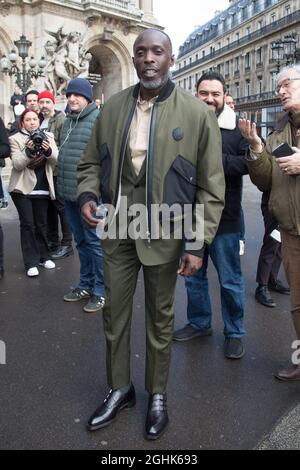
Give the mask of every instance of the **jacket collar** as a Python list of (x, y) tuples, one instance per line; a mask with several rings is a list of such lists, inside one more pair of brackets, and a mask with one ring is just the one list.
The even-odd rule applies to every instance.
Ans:
[(276, 126), (275, 131), (275, 132), (279, 132), (283, 131), (287, 124), (288, 124), (289, 120), (289, 113), (285, 113), (281, 119), (280, 118)]
[(84, 118), (97, 108), (97, 107), (93, 101), (92, 103), (90, 103), (85, 107), (81, 113), (70, 113), (66, 116), (69, 118), (75, 120)]
[[(175, 87), (175, 83), (168, 79), (167, 83), (164, 86), (161, 90), (157, 99), (156, 102), (160, 102), (164, 101), (168, 98), (169, 98), (173, 91)], [(139, 95), (140, 89), (140, 83), (139, 83), (134, 87), (133, 92), (133, 97), (137, 100)]]
[(234, 111), (226, 104), (225, 103), (224, 109), (220, 115), (218, 117), (218, 121), (219, 127), (220, 129), (233, 130), (236, 128), (236, 115)]

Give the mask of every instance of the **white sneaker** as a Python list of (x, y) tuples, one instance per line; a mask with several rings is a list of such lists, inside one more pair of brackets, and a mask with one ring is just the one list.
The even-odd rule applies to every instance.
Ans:
[(27, 276), (31, 277), (35, 277), (39, 275), (39, 271), (37, 267), (33, 267), (29, 269), (28, 268), (27, 275)]
[(44, 262), (39, 264), (42, 266), (46, 269), (54, 269), (56, 267), (55, 263), (51, 260), (47, 260)]
[(242, 256), (245, 254), (245, 242), (242, 240), (239, 241), (240, 247), (239, 255)]

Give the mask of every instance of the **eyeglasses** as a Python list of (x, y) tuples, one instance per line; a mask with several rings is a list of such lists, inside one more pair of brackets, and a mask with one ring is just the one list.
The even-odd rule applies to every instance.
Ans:
[(298, 78), (288, 78), (284, 80), (281, 84), (276, 86), (275, 93), (277, 95), (279, 95), (281, 88), (288, 89), (290, 86), (292, 81), (300, 80), (300, 77), (296, 77)]

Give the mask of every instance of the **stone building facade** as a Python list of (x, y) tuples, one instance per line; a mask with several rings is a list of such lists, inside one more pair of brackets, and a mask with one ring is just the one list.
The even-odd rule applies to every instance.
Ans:
[[(193, 93), (198, 79), (204, 72), (213, 69), (219, 70), (225, 78), (228, 91), (235, 99), (237, 106), (237, 110), (247, 114), (249, 118), (255, 120), (262, 129), (264, 137), (274, 125), (281, 110), (280, 101), (274, 96), (275, 78), (280, 66), (285, 65), (287, 59), (278, 62), (271, 47), (274, 42), (291, 35), (297, 40), (296, 47), (300, 48), (300, 0), (238, 0), (229, 2), (228, 10), (217, 12), (214, 18), (206, 24), (198, 28), (191, 34), (180, 48), (176, 69), (173, 75), (178, 85)], [(299, 60), (299, 54), (293, 58)]]
[[(93, 56), (90, 64), (91, 72), (101, 76), (101, 80), (94, 85), (94, 97), (107, 99), (116, 92), (133, 84), (136, 80), (134, 69), (132, 65), (132, 52), (133, 44), (138, 34), (145, 28), (158, 26), (157, 21), (153, 15), (153, 0), (0, 0), (0, 55), (8, 56), (12, 49), (16, 49), (14, 43), (21, 35), (25, 35), (32, 43), (29, 55), (33, 55), (38, 61), (45, 53), (45, 45), (51, 37), (48, 32), (56, 34), (60, 29), (67, 33), (77, 32), (81, 34), (84, 49)], [(12, 118), (9, 100), (15, 85), (14, 79), (0, 72), (0, 115), (4, 117), (6, 122)], [(31, 84), (34, 88), (41, 89), (45, 87), (45, 79), (41, 78)]]

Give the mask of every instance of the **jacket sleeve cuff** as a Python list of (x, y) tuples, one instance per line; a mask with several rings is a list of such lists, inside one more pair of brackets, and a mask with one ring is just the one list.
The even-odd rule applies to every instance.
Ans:
[(32, 150), (27, 147), (25, 149), (25, 153), (27, 157), (32, 159), (34, 156), (34, 151)]
[(48, 149), (49, 150), (47, 150), (43, 152), (45, 157), (48, 158), (50, 158), (52, 154), (52, 150), (50, 146)]
[[(207, 245), (205, 244), (203, 244), (202, 248), (199, 248), (199, 242), (195, 242), (187, 241), (185, 243), (185, 253), (188, 253), (194, 256), (196, 256), (200, 258), (203, 258), (205, 250)], [(195, 245), (195, 250), (193, 250), (193, 246), (192, 248), (193, 242)]]
[(78, 198), (78, 203), (80, 207), (80, 208), (86, 203), (90, 201), (94, 201), (97, 205), (98, 203), (98, 199), (96, 195), (94, 193), (90, 192), (83, 192), (85, 193), (81, 193)]

